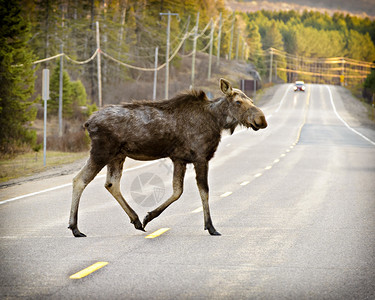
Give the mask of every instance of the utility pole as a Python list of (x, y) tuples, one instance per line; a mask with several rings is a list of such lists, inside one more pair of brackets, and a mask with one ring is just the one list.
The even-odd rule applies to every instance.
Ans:
[[(126, 1), (126, 2), (121, 4), (120, 6), (120, 10), (122, 10), (121, 15), (121, 20), (120, 24), (121, 24), (119, 32), (118, 43), (118, 47), (120, 51), (120, 55), (123, 51), (122, 50), (123, 39), (124, 35), (124, 31), (126, 18), (127, 4), (127, 0)], [(121, 69), (120, 65), (117, 65), (117, 70), (119, 74)]]
[(269, 82), (272, 82), (272, 73), (273, 57), (273, 48), (270, 48), (270, 60), (269, 75)]
[[(254, 85), (253, 90), (254, 88), (254, 93), (253, 96), (255, 102), (256, 96), (256, 90), (257, 86), (257, 82), (256, 78), (257, 80), (256, 76), (254, 76), (254, 80), (253, 81)], [(257, 74), (255, 72), (254, 70), (254, 74)]]
[(245, 54), (246, 45), (245, 41), (242, 41), (242, 46), (241, 59), (244, 60)]
[(46, 154), (47, 134), (47, 101), (50, 99), (49, 94), (49, 69), (43, 69), (42, 78), (42, 100), (44, 100), (44, 129), (43, 148), (43, 158), (44, 164), (42, 165), (46, 166)]
[(160, 16), (168, 15), (167, 32), (167, 39), (166, 58), (166, 69), (165, 88), (165, 99), (168, 99), (169, 81), (169, 61), (170, 35), (170, 25), (171, 17), (172, 15), (177, 16), (179, 15), (176, 13), (171, 13), (169, 10), (168, 13), (159, 13)]
[(342, 58), (341, 74), (340, 78), (340, 82), (341, 86), (342, 86), (346, 85), (344, 84), (345, 78), (344, 79), (345, 67), (345, 60), (346, 59)]
[[(186, 30), (185, 33), (185, 37), (187, 34), (189, 29), (190, 21), (190, 14), (188, 17)], [(185, 49), (186, 41), (184, 41), (182, 49), (182, 54), (185, 55)]]
[(99, 27), (99, 23), (100, 22), (96, 21), (96, 40), (98, 52), (97, 57), (97, 68), (98, 86), (98, 101), (99, 107), (102, 107), (102, 91), (101, 72), (101, 57), (100, 42)]
[(154, 78), (153, 95), (153, 100), (157, 99), (156, 98), (156, 94), (157, 80), (157, 74), (158, 58), (158, 47), (156, 47), (155, 50), (155, 63), (154, 67), (155, 69), (154, 74)]
[[(63, 104), (63, 36), (61, 36), (62, 41), (61, 39), (60, 52), (61, 53), (60, 60), (60, 65), (59, 84), (59, 106), (58, 111), (59, 127), (58, 136), (62, 138), (63, 132), (63, 128), (62, 130), (63, 124), (62, 118)], [(64, 23), (65, 5), (61, 4), (62, 18), (62, 29), (64, 35)]]
[(120, 49), (121, 49), (123, 38), (124, 29), (125, 25), (126, 17), (126, 4), (121, 14), (121, 25), (119, 35), (119, 43)]
[[(58, 110), (59, 126), (59, 131), (58, 133), (59, 137), (62, 137), (63, 133), (62, 126), (63, 128), (62, 121), (63, 102), (63, 55), (61, 55), (60, 58), (60, 65), (59, 84), (59, 106)], [(63, 44), (61, 44), (60, 47), (60, 53), (63, 54)]]
[(277, 83), (277, 62), (275, 58), (275, 80)]
[(198, 10), (197, 14), (195, 30), (195, 32), (193, 44), (193, 48), (192, 65), (191, 82), (191, 88), (195, 87), (194, 86), (195, 68), (195, 63), (196, 51), (196, 47), (198, 35), (199, 16), (199, 12)]
[(232, 48), (233, 39), (234, 29), (235, 18), (235, 14), (233, 11), (233, 19), (231, 29), (230, 43), (229, 50), (229, 55), (228, 59), (231, 60)]
[(213, 40), (214, 27), (214, 23), (212, 19), (211, 20), (211, 24), (210, 41), (209, 58), (208, 75), (208, 79), (212, 78), (211, 77), (211, 72), (212, 56)]
[(237, 32), (237, 37), (236, 52), (236, 60), (238, 60), (239, 49), (240, 35), (239, 29)]
[(217, 66), (219, 65), (220, 59), (220, 50), (221, 38), (222, 22), (222, 14), (220, 11), (219, 31), (218, 34), (217, 52)]

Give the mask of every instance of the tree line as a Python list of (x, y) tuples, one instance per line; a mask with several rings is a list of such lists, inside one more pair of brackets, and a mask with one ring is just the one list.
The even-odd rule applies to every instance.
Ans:
[[(264, 51), (272, 47), (294, 56), (317, 59), (318, 58), (345, 57), (357, 60), (371, 62), (375, 61), (375, 22), (367, 18), (360, 18), (356, 16), (345, 15), (341, 13), (336, 13), (331, 16), (326, 13), (307, 11), (300, 13), (293, 11), (281, 11), (277, 12), (263, 11), (246, 14), (248, 27), (251, 31), (249, 37), (252, 50), (250, 57), (263, 75), (266, 75), (268, 66), (265, 62), (269, 57), (264, 55)], [(280, 72), (279, 77), (286, 80), (285, 75)], [(281, 60), (280, 64), (287, 62)]]

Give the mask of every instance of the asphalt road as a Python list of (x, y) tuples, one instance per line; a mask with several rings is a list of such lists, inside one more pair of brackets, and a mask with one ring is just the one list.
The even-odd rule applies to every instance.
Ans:
[[(135, 230), (118, 204), (105, 189), (103, 176), (94, 180), (83, 193), (79, 213), (79, 229), (89, 237), (76, 239), (67, 228), (71, 198), (71, 185), (65, 186), (0, 204), (0, 298), (51, 299), (375, 299), (375, 131), (350, 125), (348, 114), (334, 86), (308, 85), (305, 93), (293, 93), (291, 85), (281, 85), (263, 109), (270, 125), (265, 131), (237, 130), (234, 135), (224, 137), (215, 156), (210, 164), (210, 204), (213, 223), (222, 236), (210, 236), (203, 229), (203, 214), (192, 168), (188, 168), (184, 193), (181, 198), (147, 226), (147, 233)], [(171, 193), (171, 163), (166, 159), (136, 167), (125, 172), (122, 181), (122, 188), (125, 198), (143, 219), (145, 214)], [(106, 262), (103, 267), (80, 279), (72, 279), (70, 276), (98, 262)], [(166, 231), (153, 239), (144, 237), (164, 227)]]

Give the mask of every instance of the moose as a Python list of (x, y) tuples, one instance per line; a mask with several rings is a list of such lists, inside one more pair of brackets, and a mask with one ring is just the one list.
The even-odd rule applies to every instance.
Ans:
[[(105, 187), (118, 202), (127, 214), (135, 228), (143, 231), (147, 224), (162, 213), (167, 207), (180, 198), (183, 191), (183, 183), (187, 164), (194, 164), (197, 184), (202, 203), (204, 218), (204, 229), (208, 231), (210, 235), (221, 235), (213, 226), (210, 214), (208, 198), (209, 194), (208, 178), (209, 162), (214, 155), (224, 130), (229, 130), (231, 135), (239, 124), (256, 131), (267, 127), (267, 123), (264, 113), (241, 90), (233, 88), (227, 79), (220, 78), (220, 86), (223, 96), (210, 101), (202, 90), (193, 90), (178, 95), (170, 99), (155, 101), (137, 101), (120, 105), (113, 105), (107, 106), (93, 114), (84, 125), (89, 134), (91, 141), (90, 157), (85, 165), (73, 180), (72, 204), (70, 213), (69, 228), (75, 237), (85, 237), (86, 235), (79, 231), (77, 224), (79, 203), (83, 190), (106, 165), (107, 171)], [(126, 157), (138, 160), (152, 160), (169, 157), (173, 163), (173, 193), (168, 200), (146, 215), (142, 224), (137, 214), (125, 200), (120, 191), (120, 182), (124, 162)]]

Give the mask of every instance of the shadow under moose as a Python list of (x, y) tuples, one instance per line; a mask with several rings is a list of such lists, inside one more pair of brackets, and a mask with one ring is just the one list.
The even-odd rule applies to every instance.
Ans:
[[(73, 190), (69, 224), (70, 229), (75, 237), (85, 237), (86, 235), (79, 231), (77, 224), (79, 203), (83, 190), (91, 182), (104, 166), (108, 166), (105, 187), (118, 202), (127, 214), (135, 228), (143, 231), (147, 224), (162, 213), (165, 209), (180, 197), (183, 191), (184, 178), (187, 164), (193, 164), (196, 172), (196, 180), (202, 202), (204, 217), (204, 228), (212, 235), (221, 235), (213, 226), (210, 214), (208, 177), (209, 163), (217, 148), (224, 130), (229, 130), (231, 134), (239, 124), (255, 130), (267, 128), (267, 123), (264, 113), (240, 90), (233, 88), (227, 80), (220, 78), (220, 88), (223, 95), (217, 99), (209, 100), (203, 91), (194, 90), (178, 95), (171, 99), (158, 101), (136, 101), (128, 104), (107, 106), (93, 114), (84, 125), (88, 132), (91, 139), (91, 147), (90, 156), (86, 164), (73, 180)], [(127, 157), (138, 160), (152, 160), (169, 157), (172, 161), (174, 166), (173, 177), (173, 194), (162, 204), (145, 216), (142, 224), (137, 214), (129, 205), (120, 192), (120, 182), (124, 162)]]

